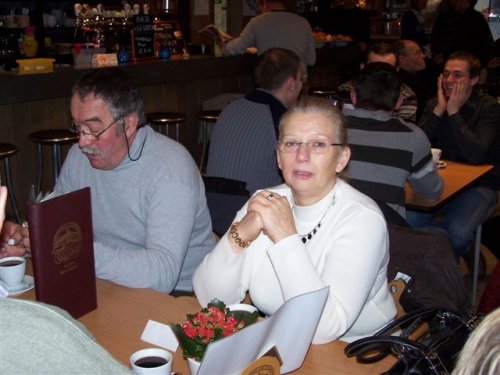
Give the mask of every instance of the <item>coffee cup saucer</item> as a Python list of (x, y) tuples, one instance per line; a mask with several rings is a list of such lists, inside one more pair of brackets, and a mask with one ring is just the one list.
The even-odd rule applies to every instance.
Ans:
[(440, 169), (441, 168), (445, 168), (446, 166), (446, 162), (445, 162), (441, 160), (437, 162), (436, 167), (436, 168)]
[(34, 281), (33, 277), (29, 275), (25, 275), (23, 281), (19, 284), (15, 286), (8, 286), (5, 284), (0, 280), (0, 283), (4, 289), (8, 292), (8, 296), (13, 296), (18, 295), (34, 288)]

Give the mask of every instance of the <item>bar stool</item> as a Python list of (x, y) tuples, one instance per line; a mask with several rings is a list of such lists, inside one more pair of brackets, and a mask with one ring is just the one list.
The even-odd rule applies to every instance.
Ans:
[(35, 143), (37, 151), (38, 165), (37, 171), (36, 194), (40, 192), (42, 185), (43, 161), (43, 146), (50, 146), (52, 150), (52, 163), (54, 186), (56, 182), (62, 165), (61, 149), (63, 145), (73, 143), (78, 141), (79, 135), (73, 133), (67, 129), (50, 129), (46, 130), (38, 131), (31, 133), (29, 137), (31, 141)]
[(180, 124), (185, 122), (187, 120), (187, 116), (183, 113), (171, 112), (154, 112), (145, 114), (150, 125), (154, 126), (157, 131), (169, 137), (169, 125), (175, 125), (175, 140), (180, 143)]
[(310, 96), (315, 96), (324, 98), (330, 101), (335, 106), (341, 110), (342, 110), (343, 105), (343, 101), (336, 93), (336, 89), (332, 88), (322, 87), (318, 87), (314, 88), (310, 88), (308, 92)]
[(206, 158), (207, 160), (209, 138), (208, 133), (208, 124), (210, 123), (214, 124), (218, 119), (221, 112), (220, 110), (207, 110), (203, 111), (200, 111), (196, 116), (198, 120), (200, 120), (201, 131), (202, 151), (199, 168), (201, 172), (205, 166)]
[(309, 95), (310, 95), (327, 98), (328, 100), (331, 96), (335, 95), (336, 91), (334, 88), (320, 87), (314, 87), (309, 89)]
[(18, 151), (18, 149), (15, 145), (6, 143), (0, 143), (0, 158), (3, 162), (7, 189), (8, 187), (9, 194), (8, 194), (11, 207), (13, 209), (17, 222), (21, 224), (21, 219), (16, 201), (15, 195), (12, 183), (12, 177), (10, 165), (10, 158), (15, 155)]

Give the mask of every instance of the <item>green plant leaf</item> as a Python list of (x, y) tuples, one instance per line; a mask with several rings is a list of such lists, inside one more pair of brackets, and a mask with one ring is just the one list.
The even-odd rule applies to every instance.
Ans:
[(186, 336), (183, 330), (181, 325), (173, 323), (169, 325), (177, 338), (181, 347), (182, 347), (183, 353), (184, 358), (191, 357), (199, 361), (201, 360), (206, 350), (206, 344), (201, 344), (190, 338)]

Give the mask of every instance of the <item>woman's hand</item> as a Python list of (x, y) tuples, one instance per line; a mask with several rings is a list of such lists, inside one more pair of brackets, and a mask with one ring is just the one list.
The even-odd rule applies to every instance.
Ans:
[[(248, 204), (247, 213), (240, 221), (237, 225), (236, 231), (239, 238), (244, 241), (253, 241), (263, 232), (275, 243), (288, 236), (297, 233), (292, 213), (288, 199), (273, 192), (263, 190), (251, 198)], [(232, 249), (236, 253), (242, 252), (242, 247), (235, 242), (233, 237), (229, 233), (229, 239)]]
[(297, 233), (295, 226), (293, 215), (288, 199), (286, 197), (278, 195), (277, 193), (264, 190), (252, 198), (249, 203), (248, 208), (248, 213), (256, 213), (260, 219), (262, 224), (262, 229), (274, 243), (278, 242), (282, 239), (291, 235)]

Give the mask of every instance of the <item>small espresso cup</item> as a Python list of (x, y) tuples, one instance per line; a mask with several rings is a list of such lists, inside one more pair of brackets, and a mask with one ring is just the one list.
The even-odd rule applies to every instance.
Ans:
[(13, 256), (11, 257), (0, 258), (0, 280), (9, 287), (13, 287), (19, 285), (23, 280), (25, 275), (26, 267), (26, 260), (22, 257)]
[(442, 153), (442, 150), (438, 148), (431, 148), (431, 151), (434, 164), (436, 164), (440, 161)]
[(131, 355), (129, 360), (132, 371), (138, 375), (170, 375), (172, 370), (172, 364), (173, 358), (170, 352), (166, 350), (158, 348), (146, 348), (148, 349), (143, 349), (136, 352)]

